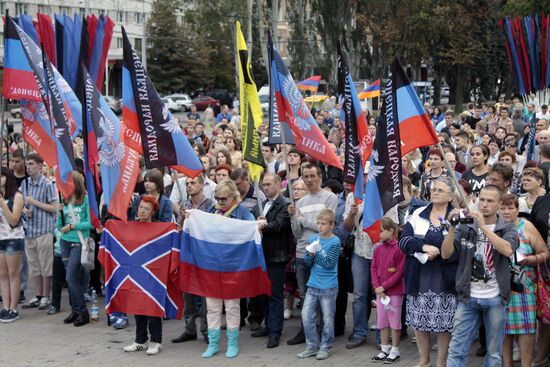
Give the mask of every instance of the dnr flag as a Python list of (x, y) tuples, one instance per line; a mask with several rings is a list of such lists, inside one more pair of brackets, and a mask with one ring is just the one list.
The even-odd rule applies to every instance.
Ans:
[(101, 182), (105, 204), (112, 215), (126, 221), (128, 206), (131, 200), (139, 169), (139, 154), (125, 145), (120, 122), (108, 105), (96, 86), (95, 81), (82, 64), (85, 91), (86, 117), (88, 151), (97, 152), (95, 160), (93, 154), (88, 154), (87, 161), (90, 170), (95, 169), (95, 164), (98, 160), (100, 164)]
[[(436, 144), (440, 141), (427, 113), (424, 109), (418, 97), (398, 59), (395, 58), (391, 65), (391, 74), (394, 79), (392, 85), (392, 93), (394, 100), (394, 105), (396, 108), (392, 111), (394, 116), (397, 114), (401, 136), (401, 153), (404, 155), (417, 148)], [(387, 100), (387, 95), (383, 97)]]
[(262, 112), (257, 90), (252, 74), (252, 69), (246, 44), (241, 29), (240, 22), (236, 21), (236, 38), (238, 57), (238, 62), (236, 66), (238, 70), (239, 78), (240, 109), (241, 123), (241, 133), (243, 144), (242, 152), (244, 160), (249, 162), (248, 167), (252, 181), (259, 180), (263, 169), (264, 163), (258, 131), (262, 123)]
[(337, 46), (338, 78), (338, 97), (345, 115), (345, 150), (344, 181), (349, 183), (355, 185), (354, 193), (357, 201), (363, 201), (363, 175), (365, 165), (371, 154), (373, 147), (373, 140), (369, 133), (367, 122), (362, 110), (348, 66), (346, 58), (340, 43), (338, 41)]
[(270, 58), (270, 85), (273, 85), (277, 105), (277, 109), (279, 120), (284, 122), (289, 125), (295, 138), (296, 146), (298, 150), (308, 154), (317, 160), (341, 169), (343, 169), (341, 162), (329, 144), (310, 112), (304, 100), (284, 62), (271, 41), (271, 36), (269, 36), (268, 51)]
[(396, 75), (390, 72), (389, 80), (384, 93), (382, 109), (374, 143), (374, 148), (370, 158), (370, 164), (365, 191), (362, 227), (369, 235), (374, 244), (380, 240), (380, 220), (389, 209), (404, 200), (402, 182), (402, 174), (400, 134), (400, 124), (396, 114), (398, 102), (397, 96), (398, 88), (394, 83), (400, 82), (400, 75)]
[[(124, 28), (122, 26), (123, 42), (123, 105), (126, 110), (136, 108), (131, 113), (133, 120), (127, 121), (128, 111), (123, 116), (126, 124), (131, 124), (135, 132), (139, 131), (141, 145), (146, 167), (151, 168), (170, 166), (190, 177), (196, 177), (202, 170), (202, 165), (192, 148), (187, 138), (183, 133), (177, 121), (163, 103), (146, 72), (141, 61), (132, 47)], [(135, 125), (136, 119), (139, 124)]]

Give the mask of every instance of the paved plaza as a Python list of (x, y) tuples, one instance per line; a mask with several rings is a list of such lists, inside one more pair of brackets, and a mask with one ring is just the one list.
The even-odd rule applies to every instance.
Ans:
[[(0, 367), (51, 366), (130, 366), (134, 367), (165, 366), (228, 366), (251, 367), (274, 366), (310, 366), (318, 364), (325, 366), (352, 366), (381, 365), (370, 362), (371, 357), (377, 352), (374, 332), (370, 332), (367, 345), (351, 350), (345, 348), (346, 339), (351, 329), (351, 295), (348, 309), (346, 337), (337, 337), (332, 356), (323, 362), (314, 359), (300, 360), (295, 355), (302, 351), (305, 345), (291, 346), (286, 345), (286, 340), (294, 336), (299, 327), (299, 318), (294, 318), (285, 322), (280, 346), (273, 349), (265, 349), (267, 338), (251, 338), (248, 328), (242, 330), (240, 337), (240, 355), (236, 358), (231, 360), (224, 357), (226, 339), (223, 333), (220, 354), (208, 360), (203, 359), (200, 355), (207, 346), (202, 339), (181, 344), (173, 344), (169, 341), (183, 332), (183, 320), (163, 321), (163, 342), (164, 350), (157, 356), (147, 356), (145, 352), (133, 353), (122, 352), (122, 347), (132, 342), (135, 334), (134, 321), (130, 316), (130, 326), (124, 330), (116, 330), (106, 325), (106, 316), (102, 314), (100, 321), (77, 328), (72, 325), (63, 325), (63, 320), (68, 314), (68, 295), (64, 289), (62, 312), (52, 316), (36, 309), (20, 310), (22, 318), (13, 324), (0, 324), (0, 341), (3, 347), (0, 356)], [(401, 343), (401, 360), (395, 366), (414, 366), (417, 361), (417, 346), (408, 339)], [(472, 356), (478, 345), (474, 345), (470, 353), (469, 366), (481, 366), (482, 358)], [(432, 352), (432, 362), (436, 357), (436, 352)], [(28, 299), (31, 292), (27, 292)]]

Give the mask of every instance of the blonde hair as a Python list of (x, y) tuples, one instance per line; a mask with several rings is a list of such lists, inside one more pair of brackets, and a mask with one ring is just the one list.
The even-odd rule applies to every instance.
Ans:
[(230, 179), (226, 179), (219, 183), (217, 185), (215, 189), (215, 194), (218, 194), (222, 192), (228, 193), (229, 195), (233, 196), (234, 199), (238, 201), (240, 200), (240, 194), (235, 183)]
[(317, 215), (316, 219), (319, 220), (327, 220), (329, 223), (334, 224), (335, 222), (336, 217), (335, 216), (335, 212), (331, 209), (327, 208), (323, 208), (325, 209), (321, 209)]

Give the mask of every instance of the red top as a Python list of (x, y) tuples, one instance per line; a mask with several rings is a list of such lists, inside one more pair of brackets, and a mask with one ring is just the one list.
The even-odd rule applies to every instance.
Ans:
[(404, 273), (406, 257), (403, 251), (399, 248), (397, 240), (393, 239), (392, 241), (384, 242), (376, 247), (373, 253), (373, 257), (371, 267), (371, 275), (373, 288), (375, 289), (381, 286), (385, 289), (385, 294), (390, 296), (393, 295), (403, 295), (405, 292)]

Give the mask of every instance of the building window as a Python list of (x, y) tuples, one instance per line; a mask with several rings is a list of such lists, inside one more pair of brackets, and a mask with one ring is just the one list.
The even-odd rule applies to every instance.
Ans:
[(69, 15), (71, 14), (71, 9), (70, 7), (62, 6), (60, 8), (60, 14)]
[(117, 48), (123, 48), (123, 41), (122, 37), (117, 37)]
[(124, 17), (125, 13), (122, 11), (118, 11), (117, 14), (117, 22), (125, 22), (125, 15)]
[(22, 15), (27, 13), (27, 4), (17, 3), (15, 5), (15, 12), (16, 16)]
[(79, 15), (84, 18), (86, 15), (86, 8), (80, 8), (79, 11)]
[(135, 23), (140, 24), (142, 24), (144, 20), (144, 14), (142, 13), (136, 12), (135, 14), (134, 12), (134, 17)]
[(49, 13), (49, 9), (47, 8), (50, 8), (45, 5), (38, 5), (38, 13), (44, 14), (48, 14)]
[(142, 38), (135, 38), (134, 43), (134, 48), (136, 51), (137, 52), (141, 52), (142, 50)]

